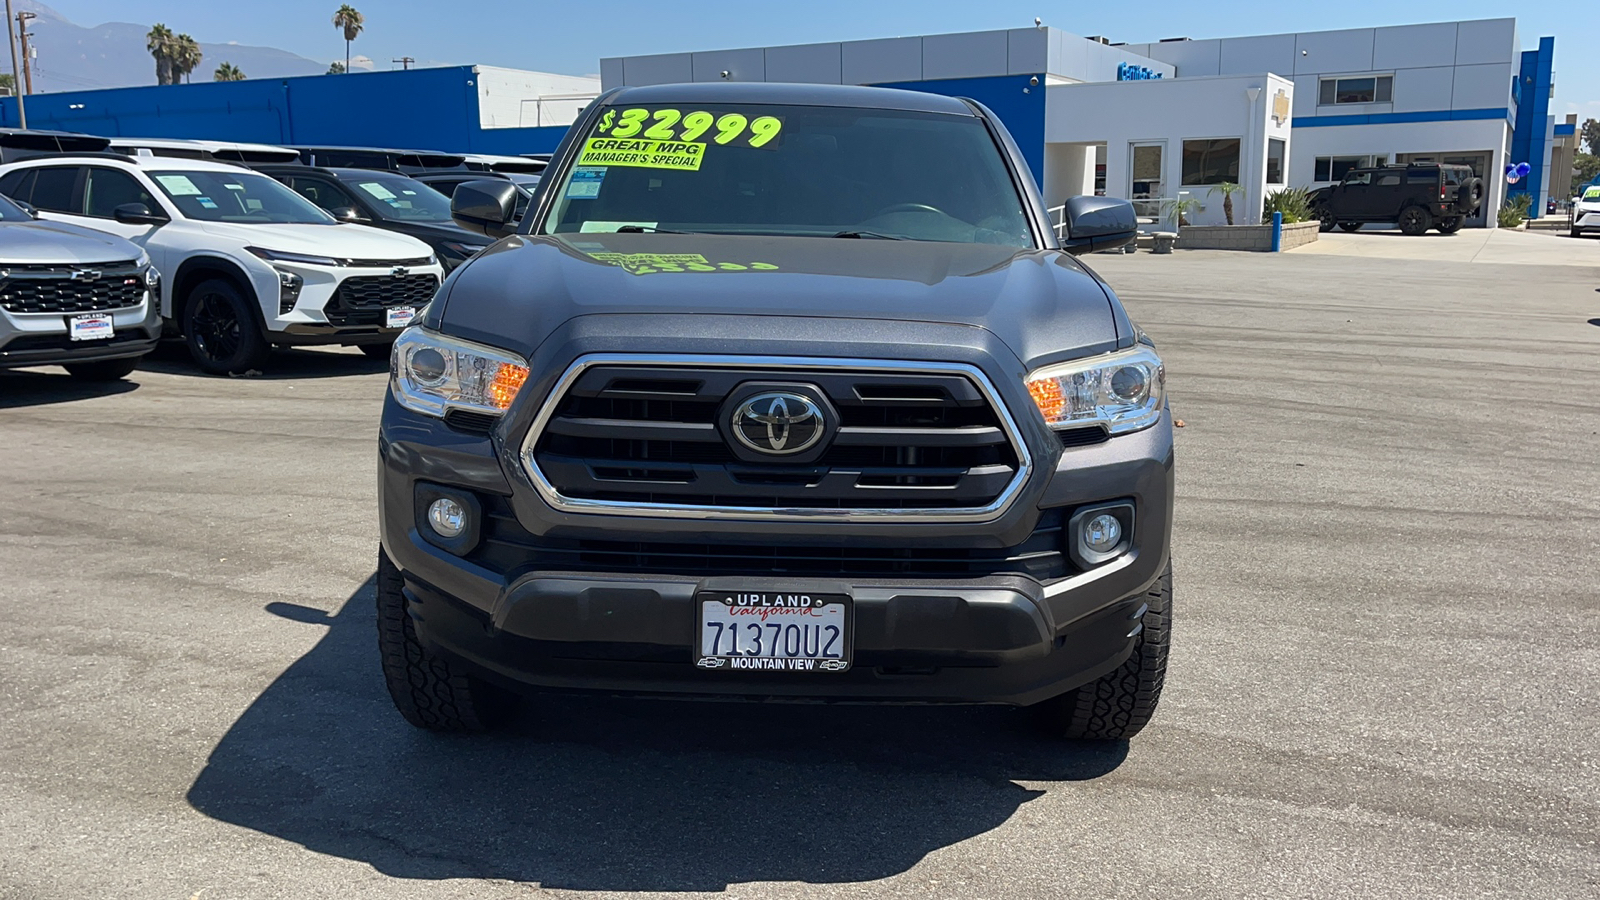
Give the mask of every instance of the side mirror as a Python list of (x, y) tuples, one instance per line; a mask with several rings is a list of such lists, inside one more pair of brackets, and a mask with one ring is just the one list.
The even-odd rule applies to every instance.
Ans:
[(166, 214), (154, 213), (143, 203), (129, 203), (117, 206), (113, 210), (113, 217), (118, 223), (133, 225), (162, 225), (170, 221)]
[(1094, 196), (1076, 196), (1067, 200), (1063, 213), (1065, 225), (1065, 235), (1062, 241), (1062, 248), (1073, 255), (1112, 249), (1126, 245), (1137, 237), (1137, 221), (1132, 204), (1124, 199)]
[(341, 223), (358, 223), (370, 221), (364, 217), (353, 207), (346, 206), (334, 208), (328, 212)]
[(26, 213), (33, 219), (38, 219), (40, 216), (38, 209), (27, 202), (18, 200), (12, 200), (12, 202)]
[(516, 185), (508, 180), (476, 180), (462, 183), (454, 191), (451, 204), (452, 216), (458, 224), (467, 229), (494, 238), (505, 237), (514, 231), (518, 193)]

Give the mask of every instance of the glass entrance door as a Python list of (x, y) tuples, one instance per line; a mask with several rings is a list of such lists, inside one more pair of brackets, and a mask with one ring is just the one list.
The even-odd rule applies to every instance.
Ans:
[(1164, 179), (1164, 161), (1166, 142), (1130, 143), (1130, 181), (1128, 197), (1132, 201), (1138, 217), (1159, 219), (1161, 215), (1161, 201), (1166, 195)]

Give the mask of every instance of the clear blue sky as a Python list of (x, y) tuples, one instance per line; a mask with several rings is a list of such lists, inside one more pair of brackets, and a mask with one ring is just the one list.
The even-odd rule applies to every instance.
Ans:
[[(1111, 0), (1093, 3), (1031, 0), (810, 0), (778, 4), (765, 0), (732, 0), (560, 2), (549, 0), (355, 0), (369, 24), (353, 48), (386, 68), (390, 59), (407, 55), (426, 63), (479, 63), (572, 74), (596, 74), (600, 57), (732, 47), (854, 39), (1028, 26), (1037, 15), (1050, 25), (1082, 35), (1102, 34), (1120, 41), (1140, 42), (1179, 36), (1199, 38), (1516, 16), (1524, 49), (1532, 49), (1541, 35), (1556, 37), (1556, 113), (1575, 112), (1600, 119), (1600, 67), (1591, 53), (1600, 29), (1600, 0), (1529, 0), (1520, 4), (1479, 0), (1342, 0), (1336, 3), (1267, 3), (1254, 0)], [(202, 40), (274, 46), (324, 62), (343, 57), (344, 45), (330, 20), (339, 3), (328, 0), (254, 0), (43, 0), (77, 24), (91, 26), (109, 21), (164, 24)]]

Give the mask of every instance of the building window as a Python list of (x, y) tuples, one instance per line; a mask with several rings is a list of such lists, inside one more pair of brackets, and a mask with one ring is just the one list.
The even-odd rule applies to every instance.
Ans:
[(1182, 185), (1209, 185), (1227, 182), (1238, 182), (1241, 140), (1237, 138), (1186, 140), (1182, 142)]
[(1286, 148), (1286, 141), (1279, 139), (1269, 139), (1266, 163), (1266, 183), (1275, 185), (1284, 184), (1284, 160)]
[(1320, 81), (1319, 105), (1365, 104), (1370, 103), (1392, 103), (1392, 75), (1345, 78), (1327, 78)]
[(1352, 169), (1385, 166), (1388, 161), (1388, 155), (1351, 155), (1353, 156), (1315, 157), (1313, 182), (1342, 182), (1346, 174)]

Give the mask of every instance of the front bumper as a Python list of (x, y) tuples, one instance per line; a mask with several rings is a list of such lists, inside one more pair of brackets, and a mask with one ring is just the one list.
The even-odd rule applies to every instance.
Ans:
[[(254, 275), (254, 279), (271, 342), (284, 345), (313, 345), (383, 343), (393, 341), (403, 328), (386, 327), (383, 308), (363, 309), (354, 314), (340, 308), (339, 291), (342, 284), (353, 279), (376, 280), (395, 278), (395, 266), (351, 266), (331, 267), (281, 262), (257, 265), (265, 272)], [(300, 291), (292, 306), (284, 310), (278, 280), (278, 272), (290, 273), (301, 278)], [(435, 290), (446, 274), (442, 266), (436, 263), (422, 266), (402, 266), (406, 277), (433, 277)], [(413, 297), (406, 302), (393, 304), (408, 306), (417, 311), (418, 320), (432, 293), (427, 298)]]
[(69, 314), (0, 312), (0, 368), (11, 368), (102, 361), (144, 356), (155, 348), (161, 333), (161, 320), (154, 304), (147, 298), (145, 302), (121, 309), (104, 311), (114, 319), (112, 338), (87, 341), (71, 341), (69, 335)]
[[(503, 467), (495, 438), (458, 432), (436, 419), (409, 412), (388, 399), (380, 441), (380, 517), (384, 551), (403, 573), (406, 596), (419, 639), (432, 650), (496, 682), (523, 687), (796, 699), (1031, 704), (1073, 689), (1119, 666), (1134, 647), (1142, 595), (1167, 567), (1172, 514), (1173, 464), (1170, 415), (1146, 431), (1050, 454), (1050, 469), (1031, 482), (1028, 496), (1000, 521), (984, 524), (819, 526), (734, 522), (664, 523), (619, 517), (569, 516), (528, 504), (516, 516), (540, 518), (538, 534), (517, 532), (525, 551), (456, 554), (425, 540), (419, 528), (418, 485), (472, 493), (484, 509), (532, 496), (516, 463)], [(600, 536), (608, 540), (820, 543), (965, 548), (1021, 543), (1049, 513), (1122, 498), (1135, 503), (1137, 525), (1128, 552), (1100, 566), (1043, 581), (1015, 572), (932, 577), (862, 577), (831, 570), (695, 575), (636, 567), (614, 572), (601, 565), (552, 567), (537, 550), (543, 543)], [(704, 671), (695, 667), (696, 593), (710, 589), (847, 592), (855, 604), (854, 667), (846, 673), (797, 673)]]

